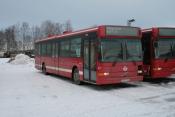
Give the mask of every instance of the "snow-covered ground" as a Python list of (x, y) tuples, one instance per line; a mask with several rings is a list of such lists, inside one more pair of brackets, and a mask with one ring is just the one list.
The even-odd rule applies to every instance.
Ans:
[(26, 64), (15, 64), (7, 63), (8, 59), (0, 59), (0, 117), (175, 117), (175, 81), (167, 82), (168, 83), (161, 82), (157, 83), (153, 82), (143, 82), (132, 84), (111, 85), (107, 86), (97, 86), (86, 84), (79, 86), (74, 84), (69, 80), (52, 75), (44, 75), (39, 71), (34, 68), (34, 63)]

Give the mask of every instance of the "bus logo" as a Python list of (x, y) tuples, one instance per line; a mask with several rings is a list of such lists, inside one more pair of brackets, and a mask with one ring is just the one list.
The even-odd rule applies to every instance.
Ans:
[(124, 66), (123, 68), (123, 72), (124, 70), (126, 72), (128, 69), (128, 67)]

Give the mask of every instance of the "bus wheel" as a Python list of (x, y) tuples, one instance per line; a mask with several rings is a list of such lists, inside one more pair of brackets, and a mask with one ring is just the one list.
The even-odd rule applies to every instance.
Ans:
[(46, 76), (47, 74), (47, 73), (45, 65), (43, 65), (42, 67), (42, 71)]
[(80, 85), (81, 83), (80, 78), (79, 71), (76, 67), (73, 72), (73, 80), (75, 84)]

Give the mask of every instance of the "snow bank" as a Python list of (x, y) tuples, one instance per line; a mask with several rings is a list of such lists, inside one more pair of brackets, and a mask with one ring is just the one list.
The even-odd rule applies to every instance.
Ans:
[(10, 63), (13, 64), (17, 65), (24, 64), (29, 64), (34, 63), (34, 60), (28, 56), (24, 54), (20, 54), (16, 55), (16, 56), (13, 61), (13, 58)]

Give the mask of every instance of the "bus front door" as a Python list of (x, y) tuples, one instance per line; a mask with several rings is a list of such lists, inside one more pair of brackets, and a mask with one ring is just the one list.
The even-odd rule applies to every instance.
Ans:
[(95, 41), (93, 40), (86, 39), (88, 40), (84, 40), (84, 47), (83, 51), (84, 49), (83, 55), (84, 53), (84, 71), (83, 69), (84, 75), (84, 80), (87, 81), (91, 81), (95, 82), (96, 80), (96, 50)]

